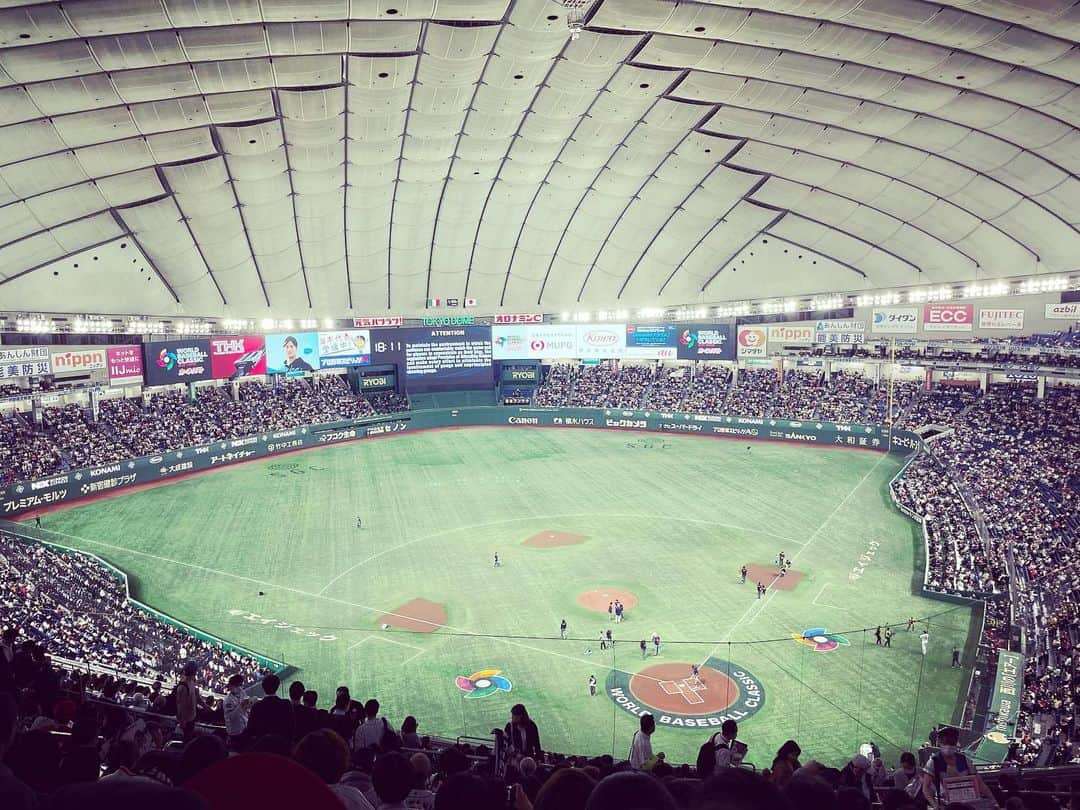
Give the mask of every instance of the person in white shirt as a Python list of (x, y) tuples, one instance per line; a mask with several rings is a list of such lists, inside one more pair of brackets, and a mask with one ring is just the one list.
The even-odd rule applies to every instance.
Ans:
[(923, 656), (927, 655), (929, 638), (929, 634), (928, 631), (924, 630), (920, 637), (922, 652)]
[(365, 719), (359, 724), (354, 735), (352, 747), (354, 751), (366, 748), (379, 748), (384, 735), (388, 728), (388, 724), (385, 718), (378, 717), (380, 705), (376, 699), (369, 699), (364, 706)]
[(714, 736), (713, 741), (715, 748), (715, 763), (717, 768), (726, 767), (738, 767), (742, 759), (742, 755), (735, 744), (738, 732), (738, 726), (735, 720), (728, 719), (723, 722), (720, 733)]
[(235, 674), (228, 680), (228, 692), (223, 702), (223, 711), (226, 730), (232, 750), (237, 750), (236, 743), (238, 739), (246, 731), (251, 707), (255, 701), (242, 690), (244, 680), (243, 675)]
[(635, 770), (643, 770), (647, 763), (651, 763), (653, 756), (651, 741), (651, 736), (655, 730), (655, 719), (651, 714), (645, 713), (640, 718), (640, 729), (633, 735), (629, 756), (630, 767)]

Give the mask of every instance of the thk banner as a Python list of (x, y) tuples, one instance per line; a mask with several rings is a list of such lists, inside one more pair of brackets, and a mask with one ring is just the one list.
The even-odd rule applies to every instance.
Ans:
[(242, 377), (266, 374), (266, 353), (265, 338), (261, 336), (225, 336), (211, 338), (211, 362), (212, 374), (215, 379), (234, 379)]

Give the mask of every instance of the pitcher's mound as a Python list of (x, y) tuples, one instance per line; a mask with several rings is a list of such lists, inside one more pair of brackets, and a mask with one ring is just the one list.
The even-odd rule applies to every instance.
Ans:
[(418, 633), (432, 633), (445, 624), (447, 619), (447, 613), (444, 605), (424, 599), (413, 599), (390, 613), (384, 614), (377, 619), (378, 623)]
[(580, 593), (577, 597), (578, 604), (588, 609), (606, 614), (609, 603), (619, 600), (627, 610), (632, 609), (637, 605), (638, 599), (636, 595), (628, 591), (616, 589), (596, 589)]
[(793, 591), (804, 574), (793, 569), (788, 569), (784, 577), (777, 577), (779, 569), (774, 565), (763, 565), (748, 563), (747, 567), (748, 571), (747, 582), (751, 587), (759, 581), (768, 589), (787, 591)]
[(587, 537), (580, 535), (569, 533), (545, 530), (535, 534), (525, 540), (522, 545), (537, 548), (551, 548), (579, 544), (584, 543)]

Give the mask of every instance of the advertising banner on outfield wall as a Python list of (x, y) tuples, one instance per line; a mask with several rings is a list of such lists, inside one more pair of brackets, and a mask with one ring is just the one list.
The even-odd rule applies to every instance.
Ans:
[(815, 343), (826, 344), (862, 344), (865, 339), (865, 321), (853, 320), (823, 320), (815, 322)]
[(284, 374), (288, 376), (300, 376), (307, 372), (311, 372), (320, 369), (319, 341), (318, 334), (314, 332), (296, 332), (290, 333), (271, 334), (266, 336), (267, 372), (271, 374)]
[(733, 323), (716, 323), (711, 324), (682, 327), (679, 331), (677, 353), (678, 359), (693, 360), (736, 360), (735, 329)]
[(371, 343), (369, 330), (363, 329), (353, 329), (355, 330), (323, 332), (318, 333), (320, 362), (323, 369), (359, 365), (369, 365), (371, 361)]
[(737, 355), (740, 359), (745, 358), (762, 358), (767, 357), (767, 334), (764, 326), (744, 326), (738, 328), (737, 337)]
[(267, 373), (266, 341), (264, 336), (226, 336), (210, 338), (212, 375), (216, 379), (236, 379), (247, 376), (263, 375)]
[(928, 303), (923, 306), (923, 327), (925, 331), (972, 331), (974, 322), (974, 304)]
[[(172, 451), (157, 455), (119, 461), (104, 466), (67, 471), (36, 481), (19, 481), (0, 489), (0, 517), (10, 518), (24, 512), (191, 473), (301, 449), (431, 428), (491, 425), (535, 427), (613, 429), (791, 442), (882, 451), (890, 450), (889, 432), (879, 426), (796, 421), (651, 411), (575, 408), (557, 409), (478, 407), (463, 409), (445, 409), (368, 417), (315, 426), (305, 426)], [(919, 437), (903, 430), (892, 434), (891, 452), (907, 454), (919, 447)]]
[(50, 374), (49, 350), (47, 346), (22, 346), (0, 349), (0, 379), (12, 379), (20, 377), (35, 376)]
[(71, 347), (59, 345), (50, 347), (50, 366), (54, 375), (78, 373), (97, 370), (104, 370), (107, 366), (107, 347)]
[(1080, 303), (1075, 302), (1067, 303), (1045, 304), (1045, 318), (1055, 320), (1080, 320)]
[(577, 327), (569, 324), (548, 325), (538, 324), (505, 324), (492, 326), (492, 357), (496, 360), (573, 358), (577, 347)]
[(577, 325), (577, 347), (575, 356), (581, 358), (611, 359), (624, 357), (626, 346), (626, 324), (601, 324)]
[(107, 365), (110, 384), (121, 384), (139, 382), (143, 377), (142, 355), (141, 346), (130, 345), (132, 346), (112, 346), (107, 349)]
[(1024, 309), (979, 309), (978, 329), (1022, 330), (1024, 323)]
[(882, 334), (917, 334), (919, 321), (917, 307), (891, 307), (874, 309), (872, 313), (871, 326), (871, 332)]
[(625, 352), (624, 357), (628, 359), (676, 359), (678, 332), (677, 327), (672, 324), (626, 324)]
[(775, 346), (780, 345), (812, 345), (815, 340), (815, 325), (809, 321), (805, 323), (794, 323), (770, 325), (767, 328), (767, 340)]
[(186, 339), (147, 343), (143, 345), (144, 377), (146, 385), (154, 386), (193, 382), (210, 379), (212, 375), (210, 359), (210, 339)]

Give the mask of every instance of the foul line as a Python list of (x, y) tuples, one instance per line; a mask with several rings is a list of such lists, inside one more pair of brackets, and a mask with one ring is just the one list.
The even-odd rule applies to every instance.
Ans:
[(400, 664), (399, 666), (404, 667), (425, 653), (425, 649), (413, 645), (376, 635), (368, 635), (360, 641), (348, 647), (346, 651), (352, 651), (353, 649), (370, 640), (381, 641), (393, 644), (416, 651), (414, 654)]
[[(511, 639), (483, 635), (463, 628), (439, 624), (425, 620), (333, 597), (238, 574), (211, 568), (194, 563), (177, 560), (148, 552), (119, 546), (53, 530), (45, 530), (50, 533), (121, 552), (145, 557), (161, 562), (170, 563), (212, 574), (214, 574), (311, 598), (318, 598), (336, 604), (355, 608), (382, 615), (387, 615), (447, 628), (460, 634), (491, 638), (504, 643), (540, 653), (570, 660), (577, 664), (595, 669), (591, 661), (586, 661), (576, 657), (537, 647)], [(660, 679), (608, 666), (609, 670), (660, 682)], [(81, 549), (66, 547), (74, 552)]]
[[(845, 505), (876, 470), (888, 454), (883, 454), (864, 476), (856, 484), (852, 489), (834, 508), (798, 551), (791, 556), (792, 563), (807, 550), (833, 518)], [(729, 640), (735, 631), (747, 618), (757, 605), (758, 601), (762, 602), (759, 609), (750, 618), (751, 622), (764, 612), (770, 602), (779, 591), (773, 590), (762, 599), (755, 600), (735, 623), (727, 633)], [(706, 662), (725, 642), (719, 642), (705, 658)], [(770, 589), (779, 577), (778, 573), (770, 582)]]
[(726, 523), (674, 516), (618, 513), (590, 513), (570, 513), (511, 518), (456, 527), (415, 538), (381, 550), (356, 563), (337, 574), (318, 591), (318, 595), (322, 595), (333, 585), (359, 568), (382, 556), (414, 544), (459, 532), (534, 520), (539, 521), (569, 518), (590, 517), (605, 518), (629, 518), (686, 522), (721, 527), (770, 536), (795, 545), (805, 545), (803, 542), (768, 531)]
[(849, 609), (842, 607), (819, 602), (818, 600), (830, 583), (824, 583), (819, 592), (812, 601), (813, 605), (834, 609), (847, 611)]

